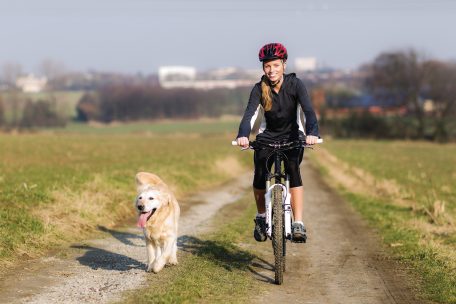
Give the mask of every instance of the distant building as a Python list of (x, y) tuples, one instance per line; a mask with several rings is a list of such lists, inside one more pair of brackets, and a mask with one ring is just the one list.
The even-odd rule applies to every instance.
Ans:
[(159, 68), (159, 80), (162, 81), (171, 81), (190, 80), (194, 80), (196, 77), (196, 72), (197, 74), (196, 68), (187, 66), (165, 66)]
[(219, 88), (226, 88), (233, 89), (239, 87), (251, 86), (258, 80), (257, 71), (246, 71), (242, 69), (231, 67), (217, 69), (201, 73), (197, 73), (196, 69), (192, 67), (175, 66), (159, 67), (159, 82), (162, 87), (167, 89), (176, 88), (190, 88), (203, 90), (207, 90)]
[(317, 59), (313, 57), (300, 57), (295, 59), (295, 67), (296, 71), (303, 72), (311, 71), (315, 71), (317, 68)]
[(29, 75), (22, 77), (17, 78), (16, 82), (16, 86), (22, 90), (23, 92), (34, 93), (41, 92), (45, 87), (47, 83), (47, 78), (45, 77), (36, 77), (32, 74), (29, 74)]

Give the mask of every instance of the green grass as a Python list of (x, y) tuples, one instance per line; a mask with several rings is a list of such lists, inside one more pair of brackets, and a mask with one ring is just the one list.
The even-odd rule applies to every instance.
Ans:
[[(419, 280), (417, 287), (422, 297), (441, 303), (456, 303), (456, 231), (455, 224), (456, 202), (455, 198), (456, 172), (454, 168), (456, 161), (456, 144), (441, 145), (422, 142), (353, 140), (336, 141), (325, 141), (325, 147), (336, 157), (354, 168), (359, 168), (372, 175), (377, 181), (384, 180), (394, 181), (407, 195), (405, 202), (409, 202), (409, 206), (395, 203), (396, 199), (401, 199), (405, 197), (393, 197), (369, 193), (355, 194), (356, 189), (339, 189), (345, 197), (379, 232), (394, 257), (404, 263)], [(445, 201), (446, 205), (444, 216), (446, 220), (434, 222), (419, 208), (430, 208), (436, 200)], [(331, 178), (331, 169), (324, 161), (319, 163), (320, 169), (327, 178)], [(416, 204), (418, 208), (410, 208)]]
[[(27, 248), (27, 254), (39, 253), (74, 237), (81, 238), (95, 230), (96, 224), (112, 225), (120, 221), (133, 217), (132, 202), (135, 195), (134, 175), (139, 171), (149, 171), (157, 174), (173, 187), (179, 196), (219, 184), (233, 177), (229, 170), (221, 170), (215, 164), (226, 159), (234, 159), (242, 166), (248, 162), (229, 145), (236, 130), (231, 133), (212, 133), (205, 135), (191, 133), (187, 130), (197, 130), (199, 126), (192, 128), (189, 121), (178, 135), (166, 132), (151, 134), (120, 132), (99, 133), (98, 129), (92, 133), (87, 130), (83, 133), (72, 132), (64, 133), (49, 132), (17, 135), (0, 134), (0, 264), (13, 261)], [(204, 125), (207, 129), (228, 128), (218, 126), (216, 122)]]
[(428, 205), (437, 200), (444, 200), (448, 209), (454, 217), (456, 210), (456, 144), (448, 144), (444, 145), (422, 142), (385, 141), (342, 140), (344, 141), (327, 141), (324, 146), (334, 155), (349, 164), (362, 169), (372, 174), (377, 178), (382, 179), (394, 180), (411, 194), (411, 198), (421, 205)]
[(228, 133), (234, 136), (233, 131), (237, 133), (237, 129), (239, 125), (239, 120), (223, 120), (219, 121), (213, 120), (201, 120), (197, 121), (191, 120), (181, 120), (179, 121), (140, 122), (138, 123), (116, 123), (98, 126), (98, 127), (82, 123), (71, 123), (64, 129), (54, 129), (55, 132), (88, 134), (109, 134), (114, 133), (118, 134), (123, 133), (140, 133), (145, 134), (149, 133), (168, 134), (173, 134), (177, 133), (182, 134), (200, 134), (198, 135), (215, 134)]
[[(182, 242), (181, 249), (184, 253), (180, 255), (179, 267), (166, 268), (158, 275), (151, 274), (149, 278), (149, 285), (146, 289), (129, 293), (122, 303), (246, 303), (253, 290), (261, 291), (258, 283), (250, 273), (251, 262), (256, 258), (255, 254), (238, 246), (237, 244), (251, 242), (251, 219), (254, 215), (256, 210), (249, 194), (234, 204), (227, 206), (225, 211), (230, 215), (230, 222), (222, 226), (213, 233), (199, 237), (186, 237)], [(226, 215), (223, 211), (214, 220), (220, 224)]]

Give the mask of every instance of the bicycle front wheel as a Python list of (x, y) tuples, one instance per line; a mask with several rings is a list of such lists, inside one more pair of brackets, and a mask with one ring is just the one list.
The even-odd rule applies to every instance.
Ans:
[(275, 283), (279, 285), (283, 283), (284, 261), (284, 237), (283, 232), (284, 222), (282, 201), (283, 197), (282, 195), (283, 189), (280, 185), (273, 187), (272, 194), (272, 207), (273, 211), (272, 228), (272, 241), (275, 260)]

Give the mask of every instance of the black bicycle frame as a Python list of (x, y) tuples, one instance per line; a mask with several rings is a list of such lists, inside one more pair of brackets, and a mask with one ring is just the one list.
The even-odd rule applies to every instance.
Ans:
[[(276, 184), (283, 184), (283, 180), (288, 181), (289, 179), (287, 171), (287, 158), (284, 153), (279, 150), (273, 150), (269, 156), (268, 155), (266, 163), (268, 163), (270, 157), (271, 157), (275, 158), (273, 159), (274, 173), (272, 173), (268, 168), (268, 173), (266, 179), (266, 183), (270, 185), (271, 180), (274, 179)], [(282, 172), (282, 162), (284, 165), (284, 169)]]

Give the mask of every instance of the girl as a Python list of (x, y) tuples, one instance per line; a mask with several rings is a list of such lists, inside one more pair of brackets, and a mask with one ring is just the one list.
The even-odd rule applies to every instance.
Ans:
[[(281, 43), (270, 43), (260, 48), (259, 57), (264, 73), (260, 82), (253, 87), (246, 110), (241, 121), (236, 141), (241, 147), (248, 147), (250, 132), (257, 117), (261, 114), (262, 118), (259, 133), (256, 137), (256, 141), (269, 142), (276, 142), (291, 141), (305, 138), (308, 145), (316, 144), (319, 135), (317, 119), (311, 105), (307, 91), (303, 83), (294, 73), (284, 74), (288, 56), (286, 48)], [(292, 226), (292, 236), (294, 241), (305, 242), (306, 238), (306, 230), (302, 221), (303, 189), (299, 168), (303, 155), (303, 149), (296, 149), (285, 152), (288, 158), (288, 170), (290, 178), (290, 189), (294, 222)], [(258, 211), (255, 220), (254, 238), (258, 241), (266, 241), (265, 204), (265, 185), (267, 170), (272, 164), (266, 164), (266, 159), (270, 151), (264, 150), (255, 151), (254, 158), (255, 170), (253, 184), (253, 191)], [(305, 129), (302, 123), (302, 112), (305, 117)]]

